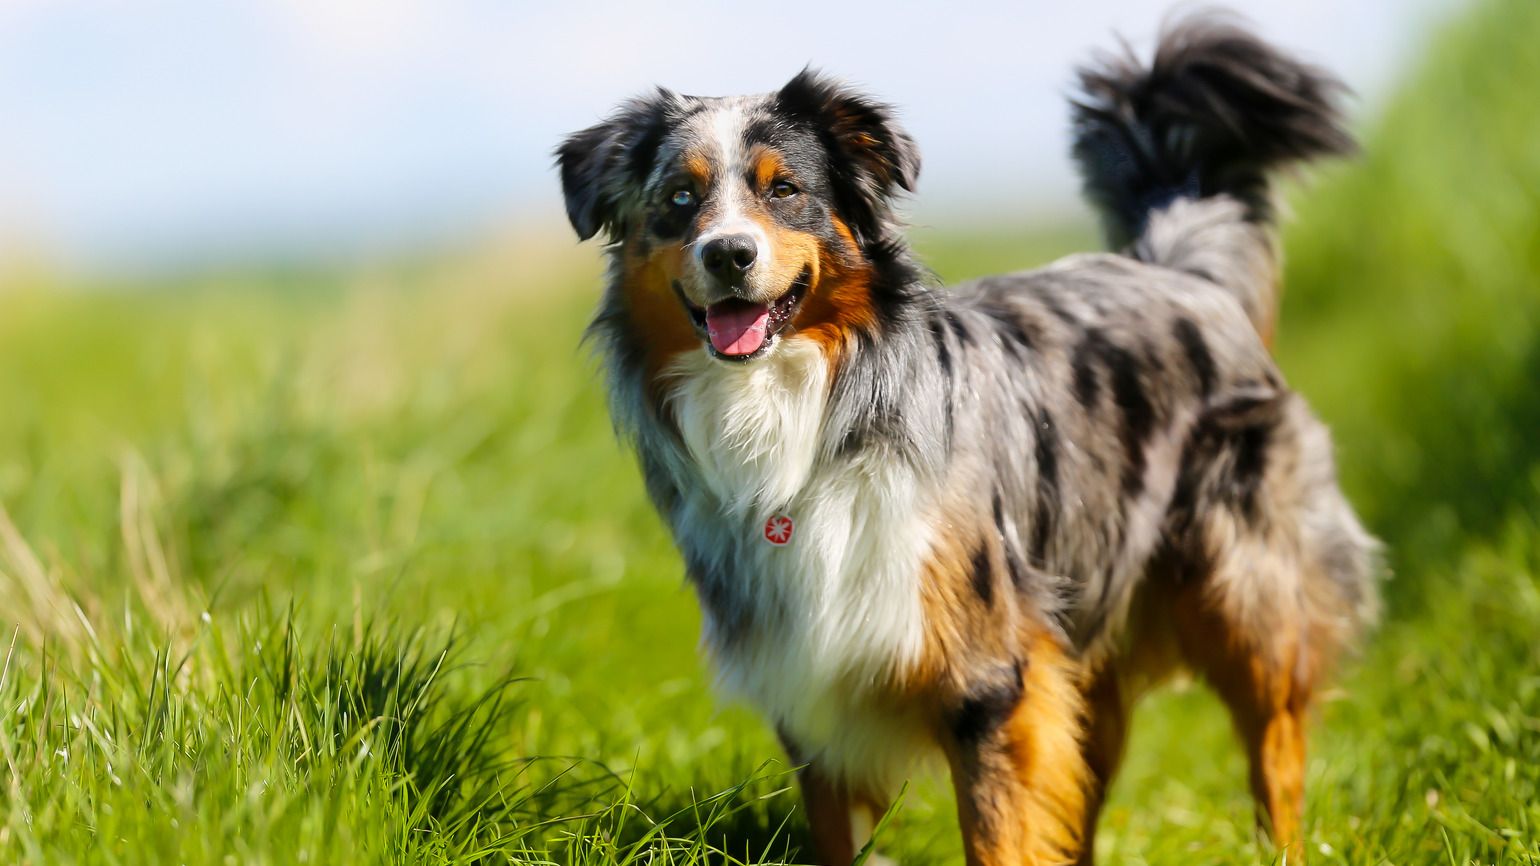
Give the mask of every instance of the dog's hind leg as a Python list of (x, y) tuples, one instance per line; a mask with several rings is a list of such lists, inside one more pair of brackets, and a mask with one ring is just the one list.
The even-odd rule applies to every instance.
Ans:
[(1284, 624), (1278, 632), (1265, 636), (1247, 632), (1243, 626), (1228, 617), (1212, 599), (1195, 599), (1178, 607), (1175, 627), (1187, 663), (1212, 686), (1227, 707), (1248, 756), (1251, 790), (1258, 806), (1258, 821), (1292, 862), (1303, 855), (1299, 847), (1303, 807), (1306, 748), (1306, 717), (1313, 686), (1305, 666), (1298, 631)]
[(1249, 757), (1251, 784), (1263, 823), (1292, 863), (1303, 859), (1302, 831), (1307, 715), (1313, 693), (1375, 613), (1377, 543), (1364, 531), (1338, 490), (1326, 429), (1311, 417), (1301, 401), (1285, 393), (1271, 402), (1211, 416), (1193, 437), (1191, 461), (1178, 488), (1180, 532), (1172, 534), (1181, 562), (1174, 575), (1172, 628), (1185, 663), (1213, 687), (1227, 706)]

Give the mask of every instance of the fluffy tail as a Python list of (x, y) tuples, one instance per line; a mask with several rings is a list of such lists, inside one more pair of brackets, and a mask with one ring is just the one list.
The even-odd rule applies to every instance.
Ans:
[(1086, 195), (1100, 211), (1110, 245), (1143, 260), (1201, 275), (1233, 291), (1262, 335), (1270, 340), (1276, 304), (1278, 268), (1269, 177), (1273, 170), (1321, 156), (1350, 153), (1356, 146), (1343, 124), (1339, 101), (1347, 89), (1331, 74), (1293, 59), (1250, 33), (1223, 14), (1205, 11), (1176, 21), (1165, 27), (1152, 62), (1147, 67), (1130, 53), (1103, 56), (1079, 71), (1080, 95), (1073, 100), (1074, 156), (1083, 174)]

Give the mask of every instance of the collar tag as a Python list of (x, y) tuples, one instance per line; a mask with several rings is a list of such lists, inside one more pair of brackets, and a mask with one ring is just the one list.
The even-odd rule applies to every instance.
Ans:
[(793, 520), (789, 515), (778, 514), (770, 517), (764, 525), (763, 534), (764, 540), (773, 546), (785, 546), (790, 543), (794, 530)]

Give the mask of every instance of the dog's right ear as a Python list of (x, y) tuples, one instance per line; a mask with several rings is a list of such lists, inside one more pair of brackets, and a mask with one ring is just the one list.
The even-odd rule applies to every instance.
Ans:
[(629, 100), (605, 121), (569, 136), (558, 148), (556, 153), (569, 220), (581, 240), (587, 240), (604, 228), (614, 240), (625, 233), (625, 217), (629, 203), (646, 179), (671, 118), (678, 105), (678, 96), (660, 87), (654, 94)]
[(783, 113), (807, 120), (825, 141), (830, 155), (830, 172), (842, 214), (846, 217), (859, 240), (881, 237), (891, 213), (893, 199), (898, 190), (914, 191), (921, 165), (917, 145), (897, 121), (893, 108), (808, 67), (799, 73), (774, 96)]

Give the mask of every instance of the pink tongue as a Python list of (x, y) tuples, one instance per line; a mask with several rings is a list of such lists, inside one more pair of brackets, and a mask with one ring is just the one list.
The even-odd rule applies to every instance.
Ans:
[(760, 349), (766, 339), (769, 309), (766, 305), (735, 301), (724, 301), (707, 308), (706, 315), (707, 332), (712, 344), (717, 351), (725, 355), (737, 356), (748, 355)]

